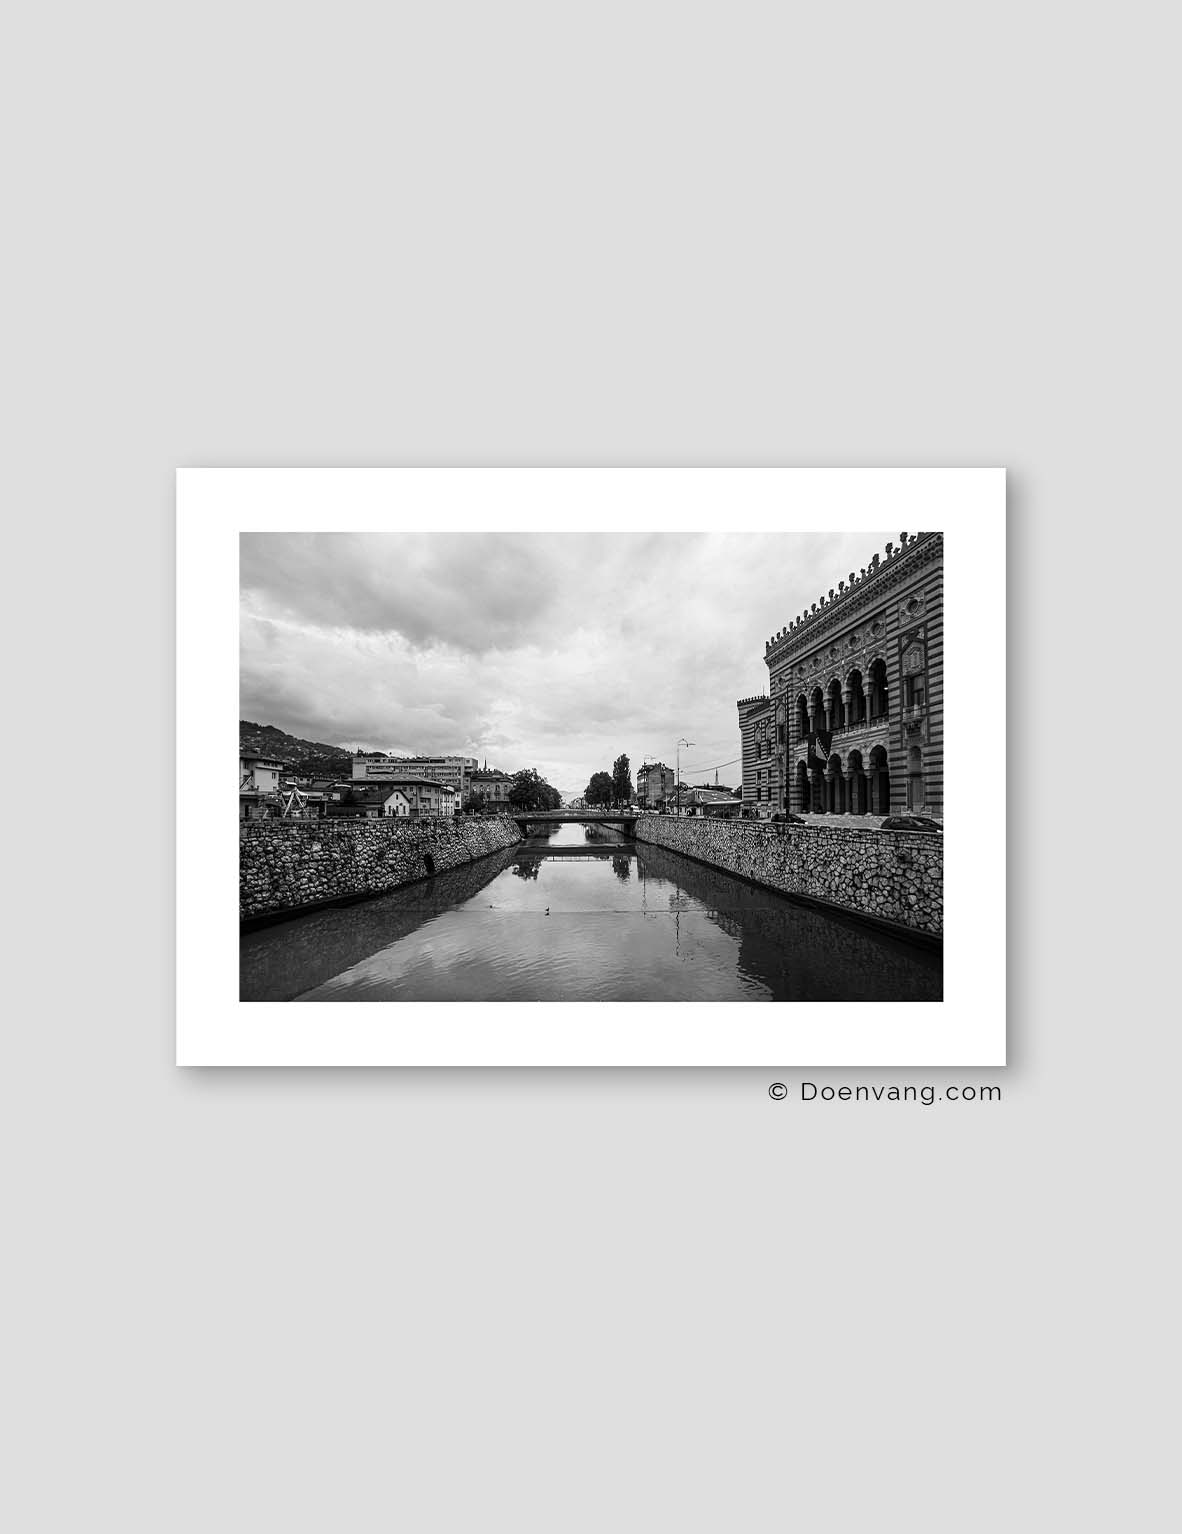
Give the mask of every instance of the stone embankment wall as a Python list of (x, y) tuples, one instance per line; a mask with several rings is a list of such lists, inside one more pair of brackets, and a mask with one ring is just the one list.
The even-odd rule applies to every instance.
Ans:
[(344, 899), (383, 893), (444, 870), (464, 865), (521, 841), (521, 834), (512, 818), (502, 817), (485, 819), (444, 817), (417, 821), (390, 817), (370, 820), (331, 820), (302, 822), (279, 819), (240, 823), (240, 918), (243, 922)]
[(943, 937), (943, 848), (941, 835), (834, 826), (799, 825), (642, 815), (636, 823), (636, 840), (665, 847), (772, 889), (913, 930), (928, 937)]

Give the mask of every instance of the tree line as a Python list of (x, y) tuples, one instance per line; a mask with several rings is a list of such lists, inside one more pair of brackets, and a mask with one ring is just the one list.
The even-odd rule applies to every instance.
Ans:
[(584, 793), (584, 799), (587, 806), (619, 807), (630, 803), (634, 792), (628, 755), (622, 753), (614, 762), (611, 773), (600, 771), (593, 774)]
[(562, 799), (561, 793), (544, 780), (535, 769), (525, 769), (515, 774), (508, 796), (510, 804), (516, 808), (534, 810), (556, 810), (561, 807)]
[[(523, 769), (514, 775), (508, 794), (509, 805), (514, 809), (538, 811), (558, 810), (562, 803), (562, 794), (540, 776), (536, 769)], [(463, 808), (469, 812), (479, 814), (491, 807), (491, 802), (479, 788), (473, 788), (464, 801)]]

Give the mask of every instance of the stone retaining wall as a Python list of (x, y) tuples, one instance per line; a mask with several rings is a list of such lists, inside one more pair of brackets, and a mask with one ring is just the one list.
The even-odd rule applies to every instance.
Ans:
[(418, 821), (390, 817), (370, 820), (329, 820), (304, 822), (276, 819), (240, 824), (240, 919), (244, 921), (318, 905), (337, 899), (380, 894), (444, 870), (463, 865), (523, 840), (514, 821), (506, 816), (486, 819), (443, 817)]
[(636, 841), (656, 844), (783, 893), (824, 903), (934, 937), (943, 937), (943, 850), (942, 835), (835, 826), (799, 825), (644, 815), (636, 823)]

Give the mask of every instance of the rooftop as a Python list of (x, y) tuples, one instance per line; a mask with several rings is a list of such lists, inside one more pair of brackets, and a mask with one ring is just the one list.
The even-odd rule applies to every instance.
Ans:
[(437, 779), (410, 774), (398, 774), (383, 777), (379, 779), (346, 779), (334, 786), (350, 787), (357, 791), (365, 789), (390, 789), (410, 785), (427, 787), (445, 793), (455, 793), (454, 789), (449, 785), (441, 784)]
[(859, 572), (849, 571), (848, 580), (839, 581), (836, 591), (830, 587), (827, 598), (823, 596), (807, 611), (799, 616), (767, 641), (764, 651), (769, 651), (788, 638), (795, 639), (802, 630), (829, 616), (836, 607), (846, 602), (856, 593), (861, 593), (866, 586), (877, 579), (884, 571), (897, 565), (900, 559), (908, 557), (921, 545), (943, 536), (937, 532), (924, 532), (909, 534), (905, 531), (900, 534), (899, 546), (889, 541), (885, 547), (886, 561), (876, 552), (868, 564)]
[(401, 793), (401, 788), (397, 783), (387, 782), (380, 784), (365, 784), (352, 787), (352, 797), (355, 802), (383, 802), (396, 793)]

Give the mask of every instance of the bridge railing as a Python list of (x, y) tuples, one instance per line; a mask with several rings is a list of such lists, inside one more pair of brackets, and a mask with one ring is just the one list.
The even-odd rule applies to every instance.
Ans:
[(514, 809), (507, 812), (509, 817), (518, 820), (526, 819), (533, 821), (563, 821), (578, 822), (607, 820), (612, 821), (639, 818), (635, 810), (612, 812), (578, 812), (520, 810)]

